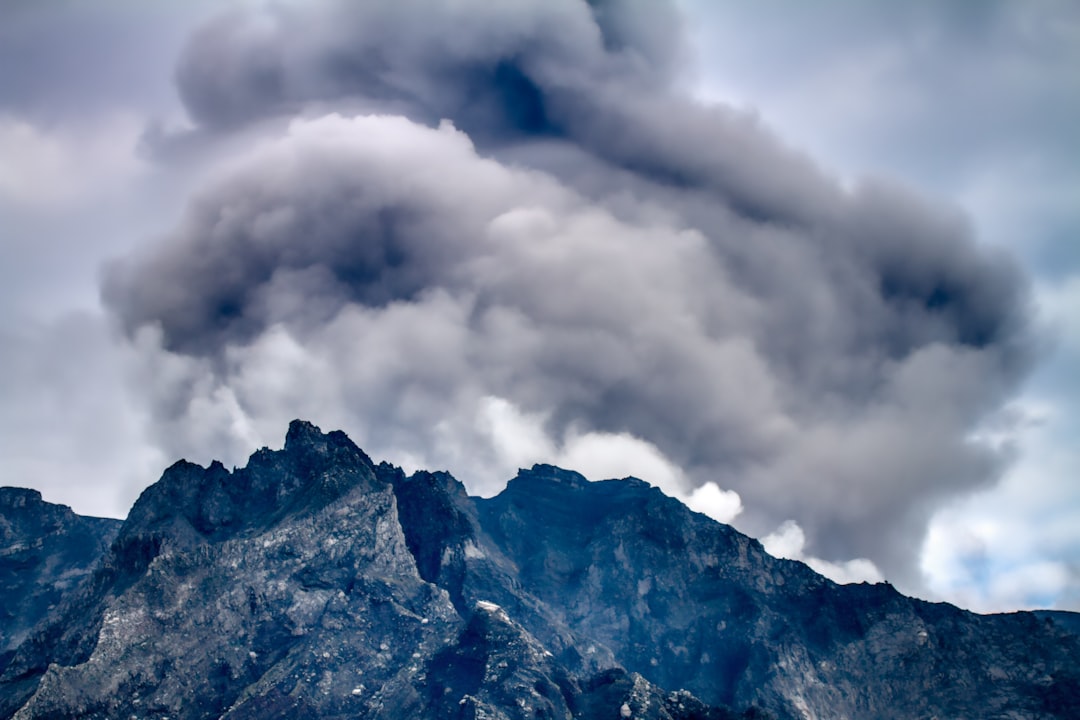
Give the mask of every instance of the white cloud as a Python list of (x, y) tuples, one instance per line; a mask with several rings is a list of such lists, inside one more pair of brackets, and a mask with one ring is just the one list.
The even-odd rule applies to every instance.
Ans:
[(806, 537), (802, 529), (793, 519), (783, 523), (772, 533), (764, 537), (761, 541), (767, 552), (775, 557), (802, 561), (820, 574), (840, 584), (866, 582), (877, 583), (884, 579), (880, 571), (872, 561), (864, 558), (859, 558), (838, 562), (833, 562), (805, 554)]
[(105, 193), (118, 193), (146, 168), (136, 153), (143, 126), (135, 115), (117, 113), (76, 127), (44, 128), (12, 115), (0, 115), (0, 198), (16, 204), (45, 209), (93, 200)]
[(937, 599), (943, 599), (980, 612), (989, 612), (1050, 607), (1080, 611), (1080, 577), (1075, 570), (1080, 552), (1080, 530), (1075, 521), (1075, 508), (1080, 505), (1080, 487), (1060, 479), (1080, 477), (1080, 455), (1070, 443), (1078, 423), (1067, 408), (1054, 399), (1031, 396), (1010, 405), (1007, 420), (972, 440), (1011, 446), (1019, 457), (996, 487), (947, 506), (935, 514), (922, 549), (921, 565), (929, 591)]
[(922, 550), (921, 566), (931, 595), (983, 612), (1048, 607), (1080, 611), (1080, 574), (1076, 570), (1080, 556), (1080, 526), (1076, 523), (1075, 508), (1080, 507), (1080, 489), (1072, 479), (1080, 476), (1080, 455), (1075, 442), (1080, 423), (1076, 408), (1080, 402), (1080, 385), (1074, 372), (1080, 360), (1080, 275), (1071, 275), (1057, 282), (1046, 280), (1037, 286), (1036, 299), (1041, 322), (1050, 341), (1050, 351), (1041, 374), (1022, 397), (1008, 406), (970, 438), (974, 442), (1011, 450), (1017, 458), (996, 487), (959, 501), (939, 511), (931, 522)]
[(480, 430), (489, 436), (495, 452), (501, 463), (508, 468), (512, 465), (525, 467), (555, 456), (554, 444), (542, 430), (543, 417), (535, 415), (526, 415), (505, 399), (490, 396), (482, 399), (478, 410), (477, 421)]
[(1058, 351), (1071, 359), (1080, 358), (1080, 270), (1058, 282), (1044, 282), (1037, 288), (1037, 301), (1044, 321), (1059, 344)]
[(741, 497), (734, 491), (721, 489), (715, 482), (707, 482), (687, 493), (686, 489), (688, 482), (682, 470), (662, 454), (655, 445), (627, 433), (579, 432), (572, 429), (560, 443), (555, 441), (543, 430), (544, 416), (536, 414), (525, 414), (506, 399), (489, 396), (482, 399), (478, 414), (478, 426), (489, 434), (491, 443), (502, 466), (526, 467), (537, 462), (550, 463), (579, 472), (591, 480), (628, 477), (643, 479), (683, 502), (690, 508), (723, 523), (730, 523), (742, 510)]
[(740, 496), (735, 491), (722, 489), (714, 482), (709, 481), (692, 491), (684, 501), (691, 509), (709, 516), (721, 523), (731, 523), (743, 510)]
[(783, 523), (773, 532), (761, 539), (762, 544), (767, 552), (777, 558), (796, 559), (802, 559), (805, 542), (805, 535), (801, 527), (794, 520), (788, 520)]
[(589, 432), (582, 434), (572, 431), (565, 440), (558, 455), (558, 463), (572, 469), (576, 469), (594, 479), (636, 477), (646, 480), (669, 494), (682, 495), (681, 488), (685, 481), (682, 471), (662, 454), (655, 445), (626, 433)]
[(560, 442), (550, 437), (544, 429), (544, 415), (524, 413), (507, 399), (491, 396), (480, 399), (477, 426), (487, 434), (501, 464), (508, 469), (526, 467), (536, 463), (549, 463), (579, 472), (592, 480), (633, 476), (647, 481), (671, 493), (681, 494), (680, 485), (685, 481), (682, 471), (662, 454), (654, 445), (625, 433), (579, 432), (572, 430)]

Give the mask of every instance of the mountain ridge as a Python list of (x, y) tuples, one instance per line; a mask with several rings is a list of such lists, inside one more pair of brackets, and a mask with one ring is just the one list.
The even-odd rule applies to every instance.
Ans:
[(309, 422), (293, 421), (282, 450), (257, 450), (243, 469), (178, 462), (142, 494), (92, 569), (0, 664), (0, 718), (89, 717), (333, 717), (777, 717), (1064, 717), (1080, 703), (1080, 639), (1067, 627), (1075, 618), (1025, 613), (984, 617), (950, 606), (905, 598), (887, 584), (838, 586), (797, 561), (773, 559), (757, 541), (693, 511), (639, 479), (590, 482), (577, 473), (545, 464), (522, 470), (497, 497), (475, 499), (447, 472), (407, 474), (386, 462), (376, 464), (340, 431), (324, 433)]

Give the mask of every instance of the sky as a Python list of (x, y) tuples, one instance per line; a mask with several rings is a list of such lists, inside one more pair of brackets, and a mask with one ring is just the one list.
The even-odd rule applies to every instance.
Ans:
[(1080, 360), (1080, 173), (1073, 129), (1080, 124), (1080, 8), (1065, 0), (1028, 3), (642, 0), (162, 2), (9, 0), (0, 9), (0, 484), (32, 487), (81, 513), (123, 517), (134, 498), (177, 458), (240, 465), (259, 446), (279, 447), (292, 417), (344, 430), (370, 454), (407, 468), (448, 469), (475, 494), (494, 495), (519, 468), (543, 461), (579, 470), (592, 479), (636, 475), (841, 582), (886, 579), (905, 592), (985, 612), (1041, 607), (1080, 609), (1080, 381), (1072, 370)]

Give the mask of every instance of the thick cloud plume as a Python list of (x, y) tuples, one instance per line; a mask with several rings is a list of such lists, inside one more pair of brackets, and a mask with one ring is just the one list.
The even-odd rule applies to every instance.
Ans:
[(992, 481), (1004, 457), (970, 436), (1008, 397), (1027, 368), (1026, 284), (1008, 259), (978, 247), (961, 215), (882, 182), (845, 189), (741, 111), (700, 105), (677, 90), (681, 53), (679, 18), (668, 3), (565, 0), (503, 3), (471, 2), (281, 4), (221, 16), (192, 38), (176, 72), (183, 100), (205, 136), (269, 135), (196, 196), (181, 224), (159, 243), (113, 265), (105, 275), (103, 296), (148, 357), (165, 435), (183, 427), (223, 430), (240, 445), (296, 414), (346, 428), (374, 451), (448, 465), (482, 492), (519, 456), (524, 427), (538, 429), (562, 448), (626, 437), (677, 468), (686, 493), (710, 481), (740, 493), (743, 527), (762, 536), (793, 518), (806, 533), (806, 551), (835, 561), (865, 554), (891, 578), (914, 584), (914, 564), (929, 513), (945, 499)]

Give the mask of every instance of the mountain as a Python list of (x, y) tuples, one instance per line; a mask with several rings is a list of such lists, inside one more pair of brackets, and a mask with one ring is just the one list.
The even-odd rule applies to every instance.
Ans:
[(13, 651), (60, 600), (87, 576), (95, 562), (103, 555), (118, 532), (121, 522), (114, 520), (79, 516), (68, 507), (45, 502), (38, 491), (0, 486), (0, 598), (0, 671), (5, 666)]
[[(13, 608), (33, 607), (47, 586), (59, 594), (52, 609), (10, 624), (22, 639), (0, 666), (0, 718), (505, 718), (1069, 718), (1080, 708), (1080, 641), (1073, 613), (982, 615), (902, 596), (887, 584), (837, 586), (800, 563), (772, 558), (756, 541), (683, 506), (639, 479), (590, 482), (575, 473), (542, 464), (520, 472), (496, 498), (474, 498), (448, 473), (406, 473), (387, 463), (376, 464), (344, 435), (294, 421), (281, 451), (258, 450), (242, 470), (178, 462), (141, 495), (121, 527), (86, 519), (95, 539), (81, 555), (52, 554), (6, 594)], [(4, 500), (5, 549), (45, 542), (51, 524), (16, 518)], [(17, 517), (64, 513), (38, 499)], [(82, 578), (77, 586), (58, 587), (55, 577)]]

